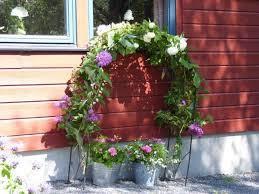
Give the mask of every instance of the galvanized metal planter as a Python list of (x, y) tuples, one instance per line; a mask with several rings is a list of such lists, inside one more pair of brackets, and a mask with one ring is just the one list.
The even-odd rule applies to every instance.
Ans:
[(101, 186), (108, 186), (113, 184), (117, 181), (119, 177), (120, 165), (115, 165), (111, 168), (109, 168), (103, 164), (102, 163), (98, 163), (94, 162), (92, 166), (92, 180), (94, 185)]
[(157, 167), (150, 167), (143, 165), (145, 164), (138, 163), (134, 163), (133, 166), (134, 174), (135, 178), (135, 182), (136, 184), (145, 186), (150, 187), (154, 186), (156, 183), (159, 175), (159, 171)]

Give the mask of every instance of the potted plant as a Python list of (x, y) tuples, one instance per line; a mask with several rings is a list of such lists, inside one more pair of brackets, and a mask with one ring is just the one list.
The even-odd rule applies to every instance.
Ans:
[(125, 158), (125, 152), (123, 148), (116, 144), (117, 139), (116, 137), (112, 138), (107, 138), (103, 136), (100, 136), (91, 143), (91, 159), (93, 163), (92, 168), (92, 180), (94, 185), (101, 186), (108, 186), (116, 182), (118, 179), (119, 172), (121, 164), (124, 162)]
[(143, 142), (137, 141), (127, 145), (127, 147), (126, 147), (129, 159), (129, 161), (133, 162), (133, 167), (135, 182), (137, 184), (147, 186), (154, 186), (158, 178), (159, 174), (159, 166), (164, 166), (167, 154), (167, 151), (165, 147), (162, 142)]

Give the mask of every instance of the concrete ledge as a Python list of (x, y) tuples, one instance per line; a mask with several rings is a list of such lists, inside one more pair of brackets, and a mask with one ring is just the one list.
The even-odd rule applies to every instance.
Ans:
[[(201, 176), (217, 174), (226, 174), (241, 173), (255, 171), (259, 171), (259, 132), (245, 132), (247, 133), (232, 134), (216, 135), (206, 136), (200, 139), (194, 138), (193, 141), (193, 145), (190, 170), (190, 176)], [(43, 166), (39, 174), (39, 178), (46, 181), (67, 180), (69, 156), (69, 148), (64, 148), (60, 149), (56, 149), (44, 151), (24, 152), (20, 154), (24, 156), (24, 160), (28, 161), (28, 164), (34, 161), (39, 162)], [(71, 178), (78, 178), (82, 178), (82, 171), (80, 168), (76, 177), (75, 176), (79, 162), (79, 157), (77, 151), (73, 149), (71, 171)], [(130, 165), (124, 165), (120, 174), (122, 179), (132, 179), (132, 173)], [(185, 176), (187, 164), (187, 157), (181, 165), (176, 177), (181, 177)], [(187, 152), (189, 147), (189, 139), (187, 136), (184, 140), (183, 154)]]

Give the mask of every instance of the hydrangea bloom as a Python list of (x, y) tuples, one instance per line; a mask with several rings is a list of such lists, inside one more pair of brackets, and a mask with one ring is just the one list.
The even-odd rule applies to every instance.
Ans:
[(157, 25), (153, 22), (150, 22), (149, 24), (149, 28), (152, 29)]
[(179, 46), (180, 44), (180, 49), (181, 51), (185, 50), (187, 46), (187, 41), (186, 43), (187, 39), (185, 38), (181, 38), (180, 41)]
[(112, 56), (109, 52), (105, 51), (101, 51), (96, 57), (96, 61), (99, 67), (104, 67), (108, 65), (112, 62)]
[(176, 55), (179, 51), (177, 47), (173, 46), (168, 48), (167, 49), (167, 53), (170, 55)]
[(18, 6), (14, 8), (13, 8), (11, 12), (11, 16), (16, 16), (20, 18), (28, 17), (29, 16), (28, 12), (24, 7)]
[(124, 20), (129, 21), (134, 20), (133, 14), (131, 10), (127, 10), (125, 14), (124, 15)]
[(200, 138), (204, 133), (203, 130), (199, 124), (195, 122), (196, 123), (191, 124), (188, 128), (188, 132), (192, 135), (194, 135)]
[(97, 28), (97, 31), (96, 32), (98, 36), (100, 36), (104, 33), (109, 31), (110, 29), (111, 31), (111, 25), (107, 25), (101, 24), (103, 25), (99, 25)]
[(89, 109), (87, 117), (87, 121), (88, 120), (92, 122), (96, 122), (96, 121), (100, 120), (100, 117), (96, 114), (92, 108), (90, 109)]
[(141, 149), (143, 152), (148, 153), (152, 152), (152, 148), (148, 145), (144, 145), (146, 146), (142, 146)]
[(117, 155), (117, 151), (115, 147), (112, 147), (108, 149), (108, 153), (109, 152), (111, 156), (116, 156)]

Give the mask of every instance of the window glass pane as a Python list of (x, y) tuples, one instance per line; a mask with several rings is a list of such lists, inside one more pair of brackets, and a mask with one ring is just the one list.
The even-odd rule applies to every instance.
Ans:
[(165, 13), (164, 12), (164, 0), (94, 0), (93, 3), (94, 11), (93, 9), (94, 15), (94, 25), (95, 27), (102, 24), (108, 24), (112, 22), (117, 23), (123, 21), (123, 17), (125, 13), (128, 9), (132, 10), (135, 22), (142, 22), (144, 18), (145, 19), (149, 19), (156, 22), (162, 27), (164, 24)]
[(33, 35), (67, 35), (66, 24), (65, 0), (0, 0), (0, 34)]

